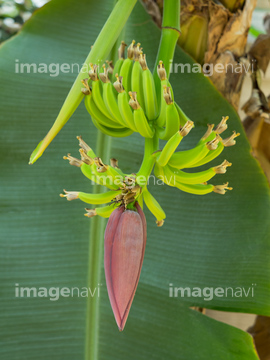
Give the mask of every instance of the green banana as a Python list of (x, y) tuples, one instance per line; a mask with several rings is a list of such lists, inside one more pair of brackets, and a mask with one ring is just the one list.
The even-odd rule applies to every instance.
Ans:
[(96, 155), (92, 149), (82, 140), (81, 136), (76, 136), (79, 141), (81, 160), (75, 158), (68, 154), (68, 156), (64, 156), (64, 159), (69, 160), (70, 164), (81, 168), (82, 173), (89, 179), (97, 183), (98, 184), (106, 186), (110, 189), (115, 190), (119, 190), (119, 186), (123, 186), (123, 183), (125, 176), (121, 171), (113, 166), (105, 165), (100, 158), (96, 157)]
[(94, 174), (92, 173), (91, 168), (90, 166), (84, 163), (83, 165), (82, 163), (81, 170), (84, 176), (88, 178), (90, 180), (94, 182), (97, 182), (97, 180)]
[(180, 126), (184, 126), (187, 121), (192, 121), (189, 118), (179, 106), (176, 102), (175, 104), (176, 108), (177, 109), (180, 121)]
[(175, 181), (175, 180), (174, 176), (172, 181), (172, 177), (170, 173), (168, 174), (165, 168), (160, 167), (157, 163), (154, 170), (154, 172), (156, 177), (160, 179), (165, 183), (170, 186), (175, 187), (185, 192), (197, 195), (204, 195), (213, 192), (215, 192), (219, 194), (225, 194), (226, 190), (232, 190), (232, 188), (228, 186), (228, 182), (223, 185), (200, 184), (185, 184)]
[(232, 165), (232, 164), (225, 160), (220, 166), (210, 168), (207, 170), (195, 173), (187, 173), (180, 170), (173, 170), (167, 165), (165, 170), (164, 171), (165, 174), (171, 177), (172, 176), (174, 177), (174, 181), (186, 184), (198, 184), (203, 183), (208, 181), (212, 178), (217, 174), (225, 173), (227, 167)]
[(100, 79), (99, 81), (97, 70), (98, 72), (98, 66), (91, 63), (90, 62), (90, 66), (91, 70), (89, 72), (89, 76), (92, 81), (92, 93), (93, 99), (96, 105), (100, 111), (102, 113), (108, 118), (113, 121), (115, 120), (114, 118), (107, 109), (107, 108), (104, 103), (102, 92), (102, 85)]
[(94, 124), (99, 130), (108, 135), (114, 137), (126, 137), (132, 134), (133, 132), (132, 130), (127, 128), (117, 129), (105, 126), (99, 123), (96, 119), (92, 118), (92, 120)]
[(103, 96), (104, 102), (111, 115), (114, 117), (115, 121), (118, 121), (121, 125), (125, 127), (126, 126), (126, 122), (123, 119), (119, 110), (118, 106), (117, 101), (114, 96), (113, 91), (113, 86), (111, 82), (108, 82), (104, 84), (103, 89)]
[(175, 187), (182, 191), (196, 195), (205, 195), (210, 193), (214, 191), (214, 186), (210, 184), (204, 184), (190, 185), (186, 184), (176, 183)]
[(162, 150), (160, 154), (157, 158), (157, 162), (160, 166), (164, 166), (167, 165), (168, 162), (178, 146), (183, 138), (180, 133), (180, 131), (178, 131), (170, 138)]
[(107, 187), (110, 189), (115, 190), (119, 189), (119, 186), (115, 183), (115, 179), (110, 175), (106, 172), (102, 172), (98, 171), (96, 164), (95, 164), (91, 166), (92, 173), (94, 174), (96, 180), (95, 181), (99, 184)]
[(131, 91), (131, 79), (133, 63), (134, 51), (134, 47), (135, 41), (134, 39), (128, 48), (127, 53), (127, 57), (124, 61), (121, 67), (119, 75), (123, 77), (123, 86), (125, 90), (128, 94), (129, 91)]
[(156, 221), (158, 226), (162, 226), (165, 218), (166, 218), (166, 214), (165, 213), (157, 201), (146, 188), (145, 188), (143, 192), (143, 198), (145, 203), (148, 208), (156, 218), (158, 220)]
[(205, 195), (210, 193), (214, 191), (214, 185), (208, 184), (204, 184), (190, 185), (186, 184), (176, 183), (175, 187), (180, 190), (181, 190), (190, 194), (199, 195)]
[(85, 215), (87, 217), (92, 217), (98, 215), (105, 218), (109, 218), (111, 214), (119, 205), (118, 205), (114, 203), (113, 204), (102, 207), (97, 208), (93, 209), (90, 209), (86, 208), (85, 210), (87, 211)]
[(193, 123), (186, 123), (182, 129), (178, 131), (170, 138), (157, 158), (157, 163), (161, 166), (165, 166), (170, 160), (176, 149), (179, 145), (184, 136), (188, 134), (191, 129), (193, 125)]
[(64, 194), (60, 194), (60, 197), (64, 197), (68, 200), (80, 199), (82, 201), (89, 204), (105, 204), (112, 201), (117, 195), (121, 194), (122, 190), (114, 191), (110, 191), (98, 194), (93, 194), (81, 192), (72, 192), (64, 190)]
[(121, 171), (109, 165), (104, 164), (100, 158), (98, 157), (97, 157), (93, 159), (96, 165), (98, 174), (99, 173), (103, 173), (103, 175), (110, 177), (113, 182), (113, 184), (119, 187), (123, 187), (123, 184), (125, 176)]
[(137, 132), (137, 128), (134, 122), (134, 118), (133, 113), (130, 106), (129, 105), (129, 98), (128, 94), (124, 91), (123, 93), (118, 94), (118, 102), (119, 110), (122, 116), (123, 119), (124, 117), (126, 124), (127, 122), (127, 127), (136, 132)]
[[(227, 115), (226, 117), (222, 117), (222, 119), (213, 131), (214, 125), (215, 124), (207, 124), (208, 128), (206, 132), (203, 136), (198, 143), (198, 145), (204, 143), (219, 139), (220, 142), (222, 140), (221, 137), (217, 136), (219, 135), (227, 129), (227, 123), (226, 123), (229, 118)], [(226, 141), (231, 140), (233, 141), (234, 138), (239, 135), (234, 132), (232, 136), (227, 139), (226, 140)], [(226, 146), (230, 146), (232, 145), (228, 145)], [(233, 145), (235, 142), (232, 144)]]
[(116, 190), (119, 188), (116, 184), (110, 182), (110, 180), (107, 176), (101, 177), (99, 172), (97, 170), (96, 163), (95, 165), (94, 159), (87, 155), (86, 151), (84, 149), (80, 149), (81, 159), (81, 160), (75, 158), (68, 154), (68, 156), (64, 156), (64, 159), (69, 161), (70, 164), (79, 167), (84, 175), (89, 179), (94, 182), (98, 184), (103, 185), (109, 188), (109, 189)]
[(90, 115), (93, 120), (93, 117), (96, 121), (102, 125), (117, 129), (123, 129), (123, 125), (114, 121), (110, 119), (100, 111), (93, 99), (92, 93), (90, 94), (85, 96), (85, 106)]
[[(174, 102), (173, 102), (171, 97), (170, 88), (168, 87), (164, 87), (164, 92), (163, 96), (165, 100), (166, 104), (165, 105), (165, 128), (158, 127), (157, 129), (159, 138), (163, 140), (169, 140), (178, 130), (179, 132), (180, 125), (180, 121), (177, 109)], [(192, 123), (192, 127), (193, 125), (193, 121), (188, 124)]]
[(119, 46), (118, 53), (118, 60), (116, 62), (114, 67), (112, 79), (114, 79), (116, 78), (116, 74), (119, 74), (125, 58), (125, 47), (127, 46), (124, 41), (121, 41), (120, 48)]
[(100, 79), (102, 80), (103, 84), (103, 99), (107, 109), (112, 117), (113, 117), (114, 121), (119, 123), (120, 124), (124, 127), (126, 126), (126, 122), (123, 120), (118, 107), (117, 101), (114, 92), (115, 90), (116, 92), (115, 88), (109, 79), (106, 67), (103, 64), (104, 72), (100, 74)]
[(140, 57), (139, 61), (143, 71), (142, 74), (143, 90), (144, 96), (145, 112), (148, 119), (149, 120), (154, 120), (157, 118), (158, 114), (158, 107), (157, 98), (154, 81), (153, 76), (147, 65), (145, 57), (145, 54), (141, 54)]
[(168, 162), (168, 165), (177, 169), (182, 169), (192, 167), (192, 165), (197, 166), (195, 164), (205, 157), (209, 152), (210, 151), (207, 146), (207, 144), (202, 144), (198, 145), (194, 148), (189, 150), (181, 151), (177, 152), (173, 154)]
[(215, 150), (209, 152), (207, 155), (190, 166), (191, 167), (197, 167), (205, 164), (211, 161), (220, 155), (221, 152), (223, 151), (224, 147), (232, 146), (236, 143), (235, 142), (234, 138), (240, 135), (239, 133), (233, 132), (233, 134), (229, 137), (225, 139), (221, 139), (219, 136), (220, 140)]
[(220, 194), (225, 194), (227, 189), (228, 190), (232, 190), (232, 188), (228, 186), (228, 182), (223, 185), (200, 184), (194, 185), (190, 185), (186, 184), (176, 183), (176, 187), (181, 190), (185, 192), (197, 195), (205, 195), (209, 193), (214, 192)]
[(120, 71), (124, 61), (124, 59), (118, 59), (115, 65), (113, 74), (112, 79), (115, 80), (117, 74), (120, 74)]
[(131, 79), (131, 88), (132, 92), (136, 92), (137, 94), (137, 98), (140, 105), (143, 109), (145, 109), (144, 98), (143, 86), (142, 73), (143, 72), (139, 60), (142, 53), (142, 49), (140, 47), (141, 43), (138, 43), (134, 49), (134, 63), (132, 68)]
[(122, 77), (118, 76), (118, 74), (116, 74), (117, 81), (113, 84), (118, 93), (118, 97), (117, 99), (118, 103), (118, 107), (123, 120), (125, 121), (126, 126), (133, 130), (133, 131), (137, 132), (137, 129), (134, 123), (133, 113), (129, 104), (129, 97), (125, 90), (124, 89), (122, 83)]
[(198, 195), (202, 195), (207, 194), (213, 191), (214, 187), (214, 186), (209, 184), (205, 185), (203, 184), (191, 185), (178, 183), (176, 182), (174, 177), (170, 175), (169, 174), (169, 178), (168, 175), (164, 170), (165, 168), (160, 167), (157, 163), (154, 170), (154, 172), (156, 177), (160, 179), (165, 183), (170, 186), (175, 187), (185, 192), (186, 192)]
[(116, 181), (115, 176), (110, 173), (106, 170), (108, 170), (108, 166), (103, 164), (103, 163), (100, 158), (94, 157), (96, 158), (93, 158), (88, 155), (89, 153), (94, 154), (92, 151), (93, 150), (86, 152), (82, 147), (79, 151), (81, 155), (81, 159), (84, 163), (88, 165), (88, 168), (85, 168), (82, 164), (81, 169), (85, 176), (86, 176), (98, 184), (103, 185), (111, 189), (115, 190), (119, 188), (119, 186)]
[[(168, 80), (167, 79), (166, 71), (164, 65), (162, 61), (159, 61), (159, 64), (157, 68), (157, 72), (159, 77), (161, 81), (160, 90), (157, 95), (158, 103), (159, 105), (160, 103), (159, 110), (159, 115), (156, 121), (157, 125), (161, 127), (165, 126), (166, 120), (166, 102), (165, 98), (167, 95), (167, 89), (170, 85)], [(173, 95), (171, 90), (170, 94), (173, 100)], [(165, 91), (166, 88), (166, 93)]]
[(109, 179), (105, 177), (101, 177), (101, 174), (97, 172), (96, 166), (95, 164), (91, 165), (84, 164), (81, 166), (81, 170), (84, 176), (88, 177), (87, 178), (100, 185), (103, 185), (112, 190), (115, 190), (119, 187), (114, 184), (110, 183)]
[(198, 163), (207, 156), (210, 151), (211, 153), (217, 149), (219, 142), (222, 140), (221, 137), (213, 132), (213, 133), (207, 135), (206, 139), (212, 138), (214, 135), (214, 139), (208, 142), (200, 140), (196, 147), (192, 149), (184, 151), (177, 152), (172, 155), (168, 163), (171, 166), (175, 168), (180, 169), (191, 167), (200, 166), (196, 164)]
[(133, 114), (134, 118), (134, 123), (136, 127), (138, 132), (144, 137), (148, 138), (152, 138), (154, 135), (154, 131), (152, 127), (149, 124), (143, 110), (137, 100), (136, 96), (136, 92), (129, 92), (130, 98), (131, 98), (129, 102), (130, 105), (134, 110)]
[(162, 90), (161, 99), (160, 110), (159, 115), (156, 121), (156, 123), (158, 127), (162, 127), (165, 126), (166, 122), (166, 109), (167, 105), (165, 99), (163, 95), (164, 91), (164, 87), (167, 88), (166, 84), (165, 86), (164, 84), (162, 87), (161, 85), (161, 92)]
[(197, 167), (201, 166), (211, 161), (220, 155), (224, 148), (224, 146), (220, 140), (216, 149), (211, 151), (208, 150), (208, 152), (205, 156), (196, 158), (196, 161), (189, 165), (190, 168)]

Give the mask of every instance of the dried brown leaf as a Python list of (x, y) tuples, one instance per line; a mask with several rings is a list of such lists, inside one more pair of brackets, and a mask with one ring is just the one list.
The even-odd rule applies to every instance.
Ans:
[(250, 143), (250, 144), (253, 149), (254, 150), (258, 148), (262, 129), (264, 123), (264, 119), (260, 117), (255, 119), (249, 116), (244, 120), (243, 124), (245, 128), (246, 134)]
[(162, 23), (162, 18), (160, 9), (158, 4), (153, 0), (143, 0), (144, 3), (147, 11), (152, 17), (153, 19), (160, 28)]
[[(213, 64), (213, 74), (211, 77), (211, 79), (217, 88), (237, 110), (239, 102), (241, 89), (244, 77), (246, 73), (245, 69), (241, 62), (237, 62), (232, 52), (226, 51), (218, 56), (216, 60)], [(220, 64), (225, 69), (221, 72), (215, 70), (215, 66)]]
[(235, 55), (239, 57), (245, 53), (245, 49), (247, 40), (248, 32), (251, 24), (252, 14), (256, 5), (256, 0), (247, 0), (243, 9), (243, 11), (239, 11), (231, 16), (224, 30), (224, 34), (221, 38), (218, 44), (218, 48), (217, 49), (218, 53), (223, 53), (228, 50), (229, 50)]
[(260, 144), (259, 146), (262, 151), (265, 155), (269, 162), (270, 162), (270, 125), (268, 122), (264, 122), (263, 127), (261, 133), (260, 140)]
[(259, 70), (260, 69), (265, 73), (267, 69), (270, 59), (270, 35), (266, 34), (260, 34), (252, 46), (249, 52), (250, 56), (255, 59), (256, 59)]
[(229, 11), (222, 6), (213, 3), (209, 3), (209, 15), (210, 19), (208, 27), (208, 41), (207, 51), (205, 55), (204, 63), (210, 63), (214, 62), (218, 55), (217, 50), (217, 45), (222, 35), (230, 14)]

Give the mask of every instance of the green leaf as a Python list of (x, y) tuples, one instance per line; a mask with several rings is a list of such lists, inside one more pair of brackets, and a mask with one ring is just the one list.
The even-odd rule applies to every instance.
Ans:
[[(88, 191), (91, 186), (77, 168), (69, 166), (61, 157), (69, 152), (76, 157), (78, 149), (76, 135), (81, 135), (106, 161), (109, 156), (118, 158), (121, 168), (128, 173), (138, 170), (143, 156), (143, 139), (138, 135), (116, 140), (98, 136), (82, 103), (38, 163), (32, 166), (27, 165), (29, 155), (39, 139), (44, 136), (52, 124), (77, 74), (61, 73), (57, 77), (44, 73), (16, 73), (16, 58), (21, 63), (82, 63), (112, 9), (112, 2), (108, 0), (93, 1), (53, 0), (34, 14), (20, 34), (4, 44), (0, 50), (1, 99), (1, 203), (1, 273), (3, 277), (1, 291), (1, 337), (4, 343), (0, 349), (1, 359), (83, 359), (87, 353), (89, 359), (201, 359), (258, 359), (250, 336), (242, 331), (209, 318), (190, 309), (193, 305), (222, 310), (270, 315), (269, 257), (270, 239), (269, 218), (270, 214), (269, 188), (261, 169), (251, 155), (249, 146), (236, 113), (202, 74), (171, 74), (175, 97), (196, 126), (180, 145), (182, 149), (191, 147), (205, 131), (207, 123), (218, 123), (223, 115), (230, 115), (228, 135), (234, 130), (242, 132), (236, 146), (225, 150), (217, 164), (225, 158), (234, 164), (225, 176), (217, 175), (217, 183), (229, 181), (234, 190), (223, 196), (213, 194), (201, 197), (183, 193), (173, 188), (152, 185), (150, 189), (166, 212), (167, 218), (163, 228), (157, 228), (153, 217), (145, 209), (148, 225), (148, 238), (141, 278), (124, 333), (118, 333), (107, 295), (102, 261), (103, 233), (105, 223), (100, 219), (86, 219), (83, 215), (84, 204), (78, 201), (66, 202), (58, 196), (62, 189)], [(125, 39), (127, 43), (134, 38), (142, 43), (149, 64), (154, 64), (160, 32), (138, 3), (127, 25)], [(170, 284), (176, 287), (231, 287), (254, 288), (254, 297), (214, 297), (211, 301), (192, 297), (169, 297)], [(25, 287), (75, 287), (80, 288), (88, 286), (88, 281), (92, 290), (100, 288), (100, 297), (66, 297), (53, 295), (49, 298), (21, 298), (15, 296), (16, 284)], [(176, 63), (192, 63), (189, 57), (177, 48), (175, 58)], [(91, 237), (89, 243), (89, 223)]]

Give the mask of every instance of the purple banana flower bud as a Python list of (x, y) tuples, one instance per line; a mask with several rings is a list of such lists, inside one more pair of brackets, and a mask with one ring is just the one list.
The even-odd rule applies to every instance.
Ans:
[(134, 210), (125, 209), (124, 205), (117, 208), (111, 215), (107, 224), (105, 233), (104, 254), (104, 260), (105, 274), (109, 298), (116, 322), (121, 332), (124, 328), (137, 287), (143, 262), (146, 242), (146, 220), (143, 211), (136, 201)]

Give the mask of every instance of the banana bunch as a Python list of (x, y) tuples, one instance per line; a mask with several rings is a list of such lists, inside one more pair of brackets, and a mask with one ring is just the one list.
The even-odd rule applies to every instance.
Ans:
[(81, 136), (78, 136), (79, 144), (80, 159), (74, 157), (69, 154), (63, 158), (71, 163), (70, 164), (80, 168), (83, 175), (94, 183), (107, 187), (108, 191), (97, 194), (86, 193), (78, 191), (70, 191), (64, 190), (64, 194), (59, 195), (69, 201), (79, 199), (85, 203), (95, 205), (106, 205), (92, 209), (86, 208), (86, 212), (85, 216), (90, 217), (98, 215), (106, 218), (110, 217), (111, 213), (119, 206), (124, 205), (126, 209), (132, 209), (137, 201), (142, 209), (143, 207), (143, 200), (156, 218), (157, 225), (161, 226), (166, 216), (164, 212), (156, 200), (147, 189), (147, 187), (142, 188), (138, 183), (136, 174), (125, 174), (119, 169), (117, 159), (110, 159), (110, 165), (104, 164), (100, 158), (96, 156), (93, 150), (82, 140)]
[[(217, 174), (225, 174), (227, 167), (233, 165), (226, 160), (219, 165), (200, 172), (190, 173), (182, 171), (183, 168), (191, 168), (203, 165), (213, 160), (221, 153), (224, 148), (235, 144), (235, 139), (239, 134), (234, 132), (229, 138), (222, 139), (220, 135), (227, 127), (226, 121), (228, 117), (222, 119), (218, 126), (213, 131), (214, 125), (208, 125), (208, 129), (205, 134), (194, 148), (189, 150), (175, 152), (181, 141), (191, 130), (193, 123), (189, 121), (176, 133), (168, 140), (163, 149), (155, 152), (151, 156), (155, 165), (154, 172), (156, 177), (168, 185), (179, 189), (186, 192), (198, 195), (204, 195), (213, 192), (220, 194), (225, 194), (226, 190), (231, 190), (227, 183), (220, 185), (214, 185), (206, 183)], [(137, 201), (142, 209), (144, 203), (156, 218), (156, 222), (158, 226), (162, 226), (166, 217), (166, 214), (157, 201), (147, 188), (147, 178), (143, 182), (139, 181), (141, 170), (137, 173), (127, 174), (123, 173), (119, 167), (116, 159), (110, 159), (110, 165), (104, 164), (100, 158), (96, 156), (93, 150), (78, 136), (80, 148), (79, 150), (81, 159), (74, 158), (69, 154), (63, 157), (72, 165), (79, 167), (84, 175), (90, 180), (95, 183), (107, 187), (109, 191), (96, 194), (92, 194), (76, 191), (65, 191), (60, 196), (70, 200), (79, 199), (87, 204), (100, 205), (109, 204), (105, 206), (92, 209), (86, 208), (86, 212), (85, 216), (92, 217), (97, 215), (108, 218), (117, 207), (124, 205), (126, 209), (132, 209)]]
[(99, 67), (94, 64), (90, 64), (89, 78), (82, 80), (83, 86), (82, 91), (85, 96), (85, 106), (90, 115), (95, 126), (101, 131), (109, 136), (120, 137), (130, 136), (134, 131), (139, 133), (146, 138), (152, 138), (156, 134), (161, 139), (167, 140), (179, 130), (180, 125), (184, 125), (188, 118), (180, 108), (174, 101), (172, 88), (167, 78), (165, 69), (161, 60), (157, 69), (160, 80), (160, 87), (161, 91), (157, 93), (154, 82), (153, 76), (147, 65), (146, 57), (143, 53), (139, 42), (136, 46), (134, 39), (127, 50), (127, 58), (125, 59), (125, 50), (126, 44), (122, 41), (118, 51), (119, 58), (114, 67), (111, 61), (107, 62), (108, 66), (102, 65), (103, 71), (99, 73)]
[(214, 125), (208, 125), (208, 130), (193, 149), (175, 152), (184, 136), (188, 134), (192, 127), (189, 121), (174, 135), (169, 139), (163, 149), (154, 154), (155, 158), (156, 156), (154, 173), (157, 178), (162, 180), (167, 185), (172, 186), (189, 193), (199, 195), (204, 195), (213, 192), (221, 194), (225, 194), (226, 190), (231, 190), (232, 188), (228, 187), (228, 183), (221, 185), (214, 185), (206, 183), (210, 180), (217, 174), (225, 174), (227, 168), (233, 164), (225, 160), (219, 165), (203, 171), (195, 172), (187, 172), (182, 169), (198, 167), (207, 163), (215, 159), (221, 153), (224, 148), (235, 144), (235, 138), (241, 134), (235, 132), (228, 138), (222, 139), (220, 134), (227, 129), (227, 123), (228, 117), (223, 117), (221, 121), (214, 130)]
[(80, 135), (78, 136), (79, 144), (80, 159), (73, 157), (69, 154), (63, 158), (69, 161), (70, 164), (80, 168), (84, 176), (85, 176), (94, 183), (107, 187), (108, 191), (97, 194), (93, 194), (76, 191), (68, 191), (64, 190), (64, 194), (59, 195), (70, 201), (72, 200), (79, 199), (87, 204), (98, 205), (103, 205), (108, 203), (108, 205), (92, 209), (87, 208), (85, 216), (90, 217), (97, 215), (108, 218), (116, 207), (123, 205), (129, 209), (129, 205), (137, 201), (141, 204), (141, 187), (137, 185), (135, 179), (136, 179), (135, 174), (125, 174), (119, 169), (117, 159), (110, 159), (110, 165), (104, 164), (100, 158), (96, 156), (94, 152), (83, 140)]
[[(96, 205), (108, 205), (87, 210), (86, 216), (91, 217), (97, 215), (108, 217), (116, 207), (124, 205), (126, 209), (133, 209), (137, 201), (142, 209), (144, 202), (155, 217), (158, 226), (162, 226), (166, 215), (160, 205), (147, 188), (148, 184), (148, 179), (153, 169), (155, 176), (166, 184), (191, 194), (204, 195), (213, 192), (220, 194), (225, 194), (226, 190), (231, 190), (227, 183), (220, 185), (214, 185), (207, 183), (217, 174), (224, 174), (231, 163), (225, 160), (217, 166), (213, 166), (206, 170), (195, 172), (186, 171), (186, 169), (201, 166), (210, 162), (220, 155), (224, 148), (235, 144), (235, 139), (239, 134), (235, 132), (228, 138), (223, 139), (221, 135), (227, 128), (228, 117), (223, 117), (221, 121), (215, 128), (213, 124), (208, 125), (208, 129), (193, 149), (181, 151), (177, 150), (183, 138), (189, 134), (194, 124), (174, 101), (173, 89), (168, 79), (163, 62), (159, 61), (157, 72), (160, 82), (156, 89), (152, 73), (147, 66), (145, 55), (142, 51), (141, 44), (133, 41), (127, 49), (127, 59), (125, 53), (126, 44), (122, 41), (118, 52), (119, 58), (114, 67), (111, 61), (103, 65), (100, 73), (98, 66), (94, 64), (90, 64), (89, 78), (82, 81), (83, 85), (82, 91), (85, 96), (85, 105), (95, 126), (105, 134), (116, 137), (124, 137), (136, 132), (145, 138), (145, 153), (141, 167), (137, 173), (126, 174), (121, 171), (115, 159), (111, 159), (111, 165), (106, 165), (102, 161), (84, 141), (79, 137), (81, 159), (77, 159), (69, 155), (63, 158), (69, 160), (70, 164), (80, 167), (83, 174), (93, 182), (107, 187), (108, 191), (98, 194), (91, 194), (75, 191), (65, 191), (60, 195), (68, 200), (79, 199), (86, 203)], [(159, 138), (167, 142), (161, 151), (159, 150)]]

